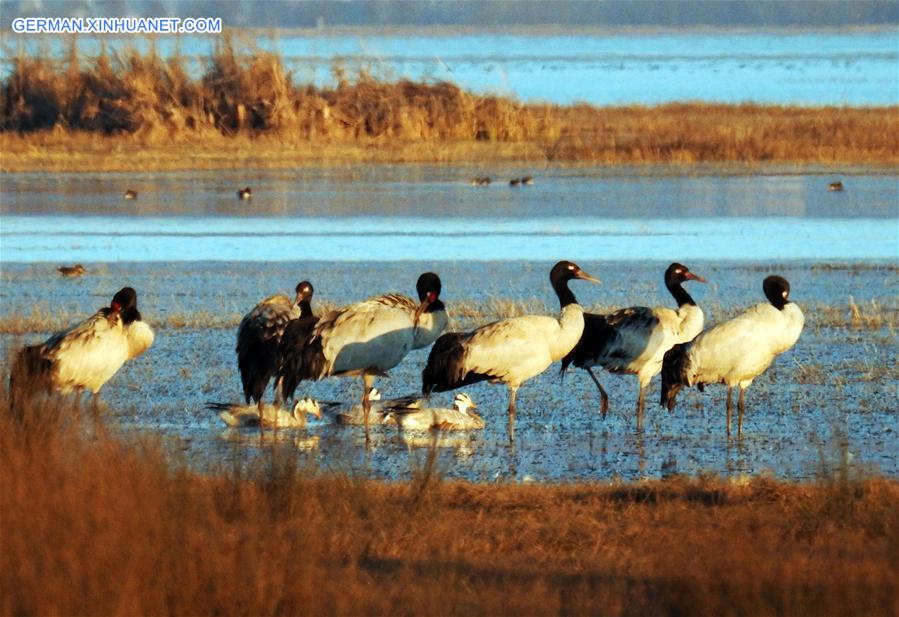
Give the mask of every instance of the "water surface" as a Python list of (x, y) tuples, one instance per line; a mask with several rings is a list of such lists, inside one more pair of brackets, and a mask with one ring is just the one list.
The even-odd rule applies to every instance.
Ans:
[[(397, 168), (374, 166), (356, 169), (249, 172), (235, 179), (216, 172), (149, 174), (4, 174), (0, 183), (0, 255), (5, 262), (232, 260), (236, 261), (332, 260), (337, 261), (458, 260), (578, 259), (582, 260), (679, 259), (769, 260), (773, 259), (884, 260), (895, 258), (899, 241), (899, 179), (894, 175), (857, 175), (843, 178), (845, 190), (837, 194), (826, 190), (832, 175), (717, 176), (645, 176), (588, 169), (498, 170), (496, 181), (486, 188), (467, 184), (475, 169), (450, 167)], [(511, 187), (507, 179), (527, 173), (537, 174), (534, 186)], [(254, 186), (252, 201), (238, 201), (235, 186)], [(137, 201), (123, 201), (122, 195), (128, 186), (140, 192)]]

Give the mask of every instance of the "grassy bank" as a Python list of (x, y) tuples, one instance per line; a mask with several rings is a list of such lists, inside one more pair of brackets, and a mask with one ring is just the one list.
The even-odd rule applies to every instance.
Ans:
[(256, 470), (198, 475), (170, 463), (153, 440), (119, 441), (66, 406), (36, 404), (14, 418), (5, 402), (0, 409), (0, 613), (21, 614), (527, 614), (692, 615), (843, 614), (893, 615), (899, 605), (899, 486), (895, 481), (853, 478), (846, 472), (818, 483), (798, 485), (763, 479), (742, 482), (682, 478), (632, 485), (478, 485), (440, 480), (440, 472), (423, 459), (411, 482), (389, 484), (345, 477), (312, 477), (296, 467), (293, 456), (272, 454)]
[[(831, 328), (855, 331), (886, 330), (891, 334), (899, 330), (899, 307), (892, 303), (884, 305), (873, 300), (860, 304), (850, 298), (846, 304), (807, 304), (803, 307), (808, 311), (806, 327), (809, 331)], [(535, 299), (526, 301), (503, 298), (495, 298), (487, 301), (457, 300), (448, 308), (455, 326), (465, 328), (504, 318), (536, 314), (554, 314), (557, 309)], [(86, 315), (35, 304), (25, 312), (0, 315), (0, 334), (18, 335), (58, 331), (84, 319)], [(194, 310), (168, 305), (164, 316), (145, 317), (154, 328), (171, 329), (236, 329), (243, 317), (241, 312), (226, 313)], [(707, 302), (703, 306), (723, 320), (736, 316), (744, 307), (725, 306), (715, 302)], [(586, 307), (589, 312), (603, 314), (612, 312), (622, 307), (602, 304), (593, 304)], [(339, 307), (334, 303), (323, 301), (316, 303), (316, 314), (324, 314)]]
[(683, 165), (709, 163), (890, 166), (899, 163), (899, 108), (805, 108), (694, 103), (606, 108), (523, 103), (499, 97), (472, 94), (448, 83), (380, 82), (363, 73), (351, 76), (336, 69), (336, 87), (324, 89), (295, 83), (279, 56), (261, 52), (240, 53), (227, 42), (206, 62), (201, 75), (192, 76), (181, 59), (131, 52), (84, 59), (74, 50), (66, 61), (21, 55), (0, 87), (0, 165), (4, 171), (43, 170), (71, 171), (293, 167), (305, 164), (339, 165), (373, 161), (384, 162), (472, 163), (526, 161), (532, 164)]

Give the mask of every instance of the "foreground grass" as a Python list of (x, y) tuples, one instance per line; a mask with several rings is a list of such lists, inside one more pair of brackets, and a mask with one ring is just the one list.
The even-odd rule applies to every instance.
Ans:
[(18, 55), (0, 86), (0, 169), (7, 171), (134, 171), (188, 169), (292, 168), (304, 164), (338, 165), (373, 162), (477, 164), (511, 162), (622, 165), (683, 165), (737, 163), (742, 165), (891, 166), (899, 162), (899, 107), (865, 108), (823, 107), (810, 108), (692, 103), (604, 108), (581, 105), (524, 104), (507, 98), (469, 93), (450, 83), (382, 82), (363, 73), (353, 77), (335, 68), (337, 85), (330, 89), (297, 84), (279, 56), (257, 50), (239, 50), (227, 37), (217, 52), (207, 59), (200, 76), (192, 76), (181, 57), (164, 59), (152, 52), (82, 57), (74, 45), (65, 62), (39, 56)]
[(633, 485), (514, 486), (441, 482), (437, 471), (425, 463), (411, 482), (390, 484), (344, 477), (311, 477), (296, 468), (293, 457), (274, 454), (254, 471), (198, 475), (169, 462), (152, 439), (124, 444), (66, 407), (40, 403), (17, 412), (17, 421), (5, 403), (0, 412), (0, 611), (4, 614), (477, 614), (744, 615), (749, 614), (894, 615), (899, 607), (899, 486), (895, 481), (852, 478), (846, 473), (820, 483), (798, 485), (762, 479), (739, 485), (715, 479), (681, 479)]

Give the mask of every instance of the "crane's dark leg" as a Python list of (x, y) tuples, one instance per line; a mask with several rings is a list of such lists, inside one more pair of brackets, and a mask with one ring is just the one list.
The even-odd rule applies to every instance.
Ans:
[(600, 413), (603, 419), (605, 418), (609, 408), (609, 400), (606, 392), (599, 381), (593, 373), (590, 367), (584, 367), (599, 390), (601, 400)]
[(643, 431), (643, 417), (645, 405), (645, 389), (642, 383), (638, 383), (638, 393), (636, 409), (637, 423), (637, 431)]
[(732, 400), (732, 395), (733, 387), (728, 386), (727, 390), (726, 409), (726, 420), (727, 424), (726, 431), (727, 436), (731, 436), (731, 422), (733, 409)]
[(370, 405), (369, 392), (373, 385), (375, 376), (365, 371), (362, 376), (363, 378), (363, 395), (362, 402), (364, 421), (364, 425), (366, 446), (370, 445), (370, 433), (369, 429), (370, 421)]
[(514, 443), (515, 422), (516, 416), (516, 402), (517, 388), (511, 387), (509, 389), (508, 424), (508, 434), (510, 443)]
[(743, 417), (745, 409), (745, 389), (741, 386), (738, 398), (738, 427), (737, 434), (740, 438), (742, 434)]
[(276, 376), (274, 386), (274, 404), (277, 409), (282, 409), (284, 401), (283, 388), (283, 380), (281, 376)]

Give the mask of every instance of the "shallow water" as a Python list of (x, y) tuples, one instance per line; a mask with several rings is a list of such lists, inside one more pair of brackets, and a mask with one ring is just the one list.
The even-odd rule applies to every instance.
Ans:
[[(687, 264), (710, 280), (709, 285), (687, 284), (712, 324), (733, 310), (761, 300), (761, 278), (773, 272), (790, 279), (795, 300), (805, 309), (808, 325), (799, 342), (750, 388), (744, 438), (740, 441), (724, 437), (724, 387), (683, 394), (674, 414), (657, 408), (658, 378), (653, 382), (643, 434), (633, 430), (634, 378), (601, 375), (613, 405), (605, 421), (598, 417), (596, 389), (584, 372), (571, 372), (560, 382), (557, 364), (520, 389), (516, 446), (509, 448), (506, 437), (505, 388), (482, 383), (468, 389), (488, 423), (484, 431), (443, 436), (439, 443), (438, 468), (448, 477), (482, 481), (598, 480), (658, 477), (671, 470), (691, 474), (711, 472), (727, 476), (766, 473), (788, 478), (811, 478), (830, 473), (850, 460), (851, 467), (899, 477), (899, 410), (895, 367), (899, 356), (895, 332), (882, 328), (860, 330), (818, 324), (821, 307), (846, 305), (851, 297), (864, 308), (874, 301), (886, 311), (899, 311), (899, 273), (894, 266), (862, 263), (840, 266), (808, 262), (750, 263), (699, 261)], [(293, 453), (305, 468), (392, 478), (408, 477), (425, 456), (429, 438), (376, 428), (371, 451), (364, 450), (361, 429), (313, 422), (306, 431), (265, 432), (229, 429), (203, 405), (208, 401), (238, 401), (241, 395), (234, 353), (234, 328), (202, 327), (202, 314), (239, 316), (266, 294), (289, 290), (302, 277), (316, 282), (318, 302), (348, 303), (376, 291), (397, 290), (411, 294), (418, 272), (435, 268), (444, 280), (444, 299), (452, 313), (454, 303), (483, 303), (495, 297), (538, 301), (550, 313), (558, 307), (547, 282), (548, 262), (444, 262), (140, 263), (87, 264), (93, 274), (80, 280), (60, 279), (49, 264), (3, 264), (2, 317), (38, 309), (84, 314), (108, 302), (109, 292), (127, 283), (140, 290), (142, 314), (152, 322), (181, 315), (199, 320), (196, 328), (158, 328), (155, 348), (114, 376), (104, 392), (110, 415), (126, 430), (147, 430), (167, 437), (183, 459), (200, 470), (244, 464), (275, 448)], [(660, 281), (666, 262), (590, 262), (580, 264), (605, 280), (600, 287), (576, 281), (571, 287), (585, 305), (672, 304)], [(427, 351), (414, 352), (378, 384), (388, 397), (417, 391)], [(300, 387), (303, 393), (325, 400), (354, 400), (361, 394), (358, 380), (332, 379)], [(0, 353), (47, 336), (38, 334), (0, 336)], [(452, 393), (434, 395), (437, 404), (450, 404)], [(454, 328), (472, 328), (476, 321), (456, 319)]]
[[(686, 259), (783, 260), (787, 259), (884, 260), (895, 258), (899, 242), (897, 179), (896, 175), (855, 175), (842, 178), (846, 190), (833, 194), (826, 186), (835, 176), (809, 174), (756, 176), (640, 176), (629, 170), (585, 169), (498, 170), (495, 184), (473, 188), (467, 182), (478, 170), (459, 168), (369, 166), (360, 169), (248, 172), (237, 178), (217, 172), (134, 174), (4, 174), (0, 179), (0, 255), (4, 262), (83, 262), (188, 260), (271, 261), (332, 260), (336, 261), (577, 259), (581, 260)], [(536, 175), (534, 186), (510, 187), (507, 179), (528, 173)], [(248, 184), (255, 189), (251, 202), (238, 201), (234, 188)], [(136, 201), (124, 201), (122, 195), (128, 186), (140, 192)]]
[[(520, 389), (516, 447), (507, 446), (504, 388), (482, 383), (469, 389), (489, 424), (484, 431), (440, 437), (438, 464), (446, 476), (481, 481), (638, 479), (667, 473), (772, 474), (790, 478), (810, 478), (844, 464), (899, 476), (899, 412), (896, 370), (899, 346), (891, 328), (851, 329), (849, 303), (893, 318), (899, 309), (899, 271), (896, 264), (899, 209), (895, 175), (846, 175), (842, 194), (826, 191), (834, 177), (819, 175), (724, 176), (637, 176), (632, 170), (548, 169), (536, 174), (535, 186), (512, 188), (504, 181), (482, 188), (466, 184), (476, 169), (378, 166), (359, 169), (250, 172), (237, 179), (217, 173), (99, 174), (6, 174), (0, 177), (0, 318), (12, 332), (17, 318), (37, 314), (67, 322), (107, 304), (112, 293), (126, 284), (138, 289), (143, 316), (158, 328), (154, 349), (118, 373), (103, 391), (109, 414), (124, 429), (164, 435), (186, 461), (200, 470), (242, 464), (276, 448), (292, 452), (309, 469), (346, 471), (387, 478), (407, 477), (424, 458), (429, 438), (376, 429), (373, 449), (361, 448), (362, 430), (314, 422), (306, 432), (230, 431), (203, 404), (241, 398), (234, 351), (235, 327), (241, 316), (264, 296), (289, 290), (306, 277), (316, 285), (316, 302), (339, 306), (389, 289), (411, 294), (419, 272), (438, 271), (448, 308), (506, 298), (552, 314), (558, 308), (546, 275), (556, 258), (572, 258), (605, 282), (599, 287), (575, 281), (571, 286), (585, 306), (671, 305), (661, 274), (673, 258), (710, 279), (708, 285), (689, 284), (710, 325), (761, 299), (761, 280), (771, 272), (786, 276), (807, 316), (806, 332), (749, 390), (745, 437), (740, 441), (725, 439), (722, 387), (685, 394), (674, 414), (657, 409), (658, 378), (650, 394), (645, 432), (636, 434), (632, 413), (637, 389), (633, 377), (602, 376), (613, 405), (609, 418), (598, 418), (596, 389), (584, 372), (572, 372), (560, 383), (556, 365)], [(379, 385), (388, 397), (417, 392), (427, 351), (414, 352)], [(326, 400), (355, 400), (361, 392), (356, 381), (333, 379), (304, 386), (302, 392)], [(0, 334), (1, 357), (49, 333)], [(79, 279), (60, 278), (54, 266), (81, 260), (90, 273)], [(233, 191), (246, 183), (256, 188), (251, 203), (239, 202)], [(490, 319), (455, 319), (452, 328), (471, 328)], [(491, 172), (505, 178), (534, 171), (504, 168)], [(140, 191), (136, 202), (121, 199), (129, 185)], [(449, 405), (453, 395), (441, 393), (434, 401)], [(829, 306), (843, 317), (822, 319)]]
[[(899, 57), (895, 28), (869, 31), (832, 32), (791, 32), (787, 31), (707, 32), (690, 31), (655, 33), (534, 34), (470, 33), (428, 36), (388, 34), (304, 34), (255, 39), (255, 45), (281, 54), (297, 83), (334, 86), (333, 66), (364, 70), (380, 78), (449, 81), (471, 91), (516, 97), (522, 100), (561, 103), (585, 102), (598, 105), (651, 104), (690, 100), (732, 103), (747, 102), (814, 105), (895, 105), (899, 100), (896, 67)], [(156, 37), (156, 50), (163, 55), (175, 53), (192, 59), (192, 69), (198, 71), (219, 37)], [(64, 37), (10, 37), (10, 48), (44, 45), (62, 57), (70, 41)], [(145, 47), (147, 42), (130, 38), (103, 37), (102, 42), (109, 50), (126, 46)], [(96, 53), (101, 42), (98, 37), (81, 37), (78, 44), (89, 53)]]

